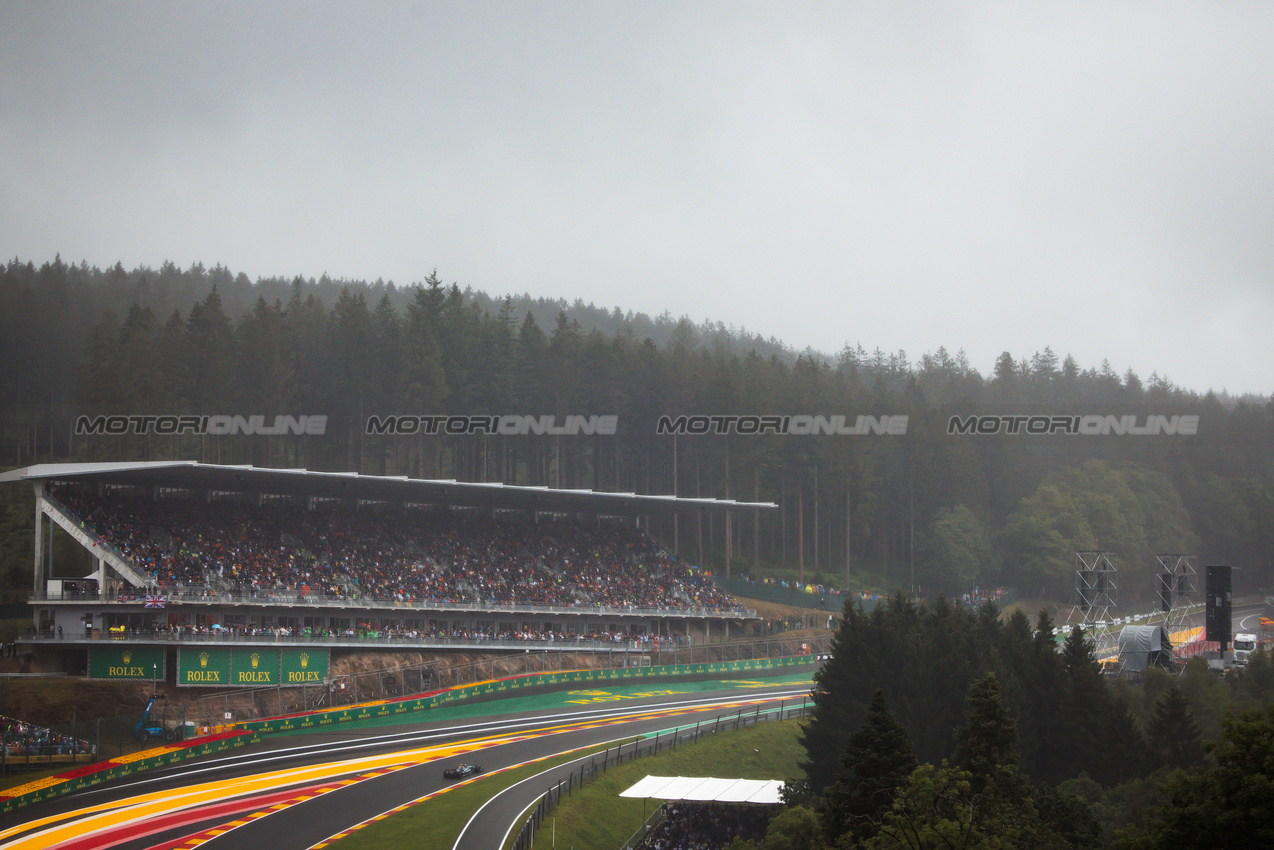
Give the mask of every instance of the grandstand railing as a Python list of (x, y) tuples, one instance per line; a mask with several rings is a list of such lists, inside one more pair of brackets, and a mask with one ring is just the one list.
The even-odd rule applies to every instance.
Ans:
[[(209, 646), (233, 644), (254, 645), (270, 644), (308, 646), (321, 645), (355, 649), (381, 647), (400, 649), (430, 649), (445, 648), (518, 653), (548, 651), (607, 653), (611, 652), (653, 654), (665, 659), (662, 663), (692, 663), (719, 660), (742, 660), (795, 654), (825, 652), (829, 636), (784, 637), (781, 633), (763, 638), (705, 638), (701, 636), (647, 637), (639, 639), (599, 639), (582, 637), (561, 639), (475, 634), (452, 636), (368, 634), (295, 635), (263, 634), (242, 634), (226, 631), (198, 634), (127, 629), (114, 631), (94, 630), (92, 637), (68, 633), (59, 635), (46, 632), (22, 637), (23, 644), (106, 644), (112, 641), (126, 641), (130, 644)], [(715, 657), (698, 657), (708, 647), (714, 648)], [(754, 648), (771, 645), (781, 646), (780, 650)]]
[[(265, 607), (278, 606), (328, 608), (352, 608), (403, 611), (470, 612), (488, 614), (635, 616), (730, 619), (756, 619), (756, 610), (706, 607), (572, 605), (542, 605), (501, 602), (428, 600), (373, 597), (333, 597), (278, 591), (266, 594), (218, 594), (211, 588), (184, 587), (175, 589), (155, 588), (154, 593), (163, 596), (165, 607), (189, 604)], [(120, 595), (78, 592), (32, 592), (29, 596), (30, 603), (67, 602), (138, 606), (145, 603), (144, 595)]]
[(95, 629), (92, 635), (66, 633), (62, 635), (45, 633), (21, 638), (21, 643), (108, 643), (112, 641), (127, 641), (131, 644), (179, 644), (200, 645), (247, 644), (258, 645), (268, 643), (305, 645), (336, 645), (348, 647), (439, 648), (477, 648), (494, 651), (505, 650), (521, 652), (528, 650), (598, 651), (651, 652), (645, 642), (580, 639), (509, 638), (479, 634), (452, 637), (375, 634), (271, 634), (267, 633), (243, 634), (222, 630), (199, 634), (129, 629), (114, 631)]

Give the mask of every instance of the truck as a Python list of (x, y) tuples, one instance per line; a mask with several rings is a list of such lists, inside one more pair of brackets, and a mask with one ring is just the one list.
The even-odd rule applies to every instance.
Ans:
[(1256, 634), (1248, 633), (1236, 633), (1233, 639), (1234, 666), (1246, 667), (1251, 655), (1260, 650), (1260, 640)]

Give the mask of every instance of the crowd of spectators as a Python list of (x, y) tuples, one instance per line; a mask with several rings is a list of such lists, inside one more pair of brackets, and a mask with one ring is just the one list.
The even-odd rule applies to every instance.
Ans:
[[(877, 601), (883, 598), (881, 594), (868, 591), (847, 591), (832, 586), (814, 583), (804, 583), (771, 577), (762, 577), (758, 583), (765, 585), (784, 588), (818, 597), (830, 597), (837, 599), (848, 597), (864, 601)], [(740, 581), (753, 582), (753, 578), (747, 574), (742, 574), (737, 577)]]
[(90, 745), (85, 741), (55, 732), (50, 729), (5, 716), (0, 716), (0, 735), (7, 757), (87, 754), (91, 752)]
[(1003, 602), (1010, 594), (1010, 589), (1003, 587), (990, 588), (982, 587), (975, 587), (974, 589), (963, 594), (956, 600), (957, 604), (972, 607), (978, 607), (987, 602)]
[(635, 846), (644, 850), (725, 850), (738, 836), (758, 844), (765, 836), (771, 814), (771, 807), (705, 803), (670, 802), (665, 805), (665, 818)]
[(827, 626), (827, 619), (824, 615), (792, 614), (779, 617), (767, 618), (760, 627), (760, 631), (766, 634), (775, 634), (790, 630), (822, 628)]
[(402, 601), (412, 603), (457, 603), (561, 607), (650, 608), (728, 612), (742, 608), (707, 575), (665, 551), (638, 530), (628, 525), (502, 521), (460, 512), (369, 507), (359, 510), (327, 504), (310, 511), (286, 503), (252, 506), (236, 502), (196, 503), (190, 500), (87, 496), (63, 489), (54, 495), (86, 529), (164, 589), (215, 587), (229, 595), (259, 597), (281, 596)]
[(508, 629), (410, 628), (399, 625), (379, 625), (361, 622), (357, 627), (338, 629), (324, 627), (223, 625), (162, 625), (149, 630), (130, 630), (120, 625), (120, 636), (158, 635), (168, 638), (202, 638), (224, 636), (236, 638), (255, 637), (304, 638), (367, 638), (410, 641), (429, 640), (450, 640), (468, 643), (479, 641), (533, 641), (566, 643), (581, 642), (621, 644), (635, 648), (652, 647), (661, 639), (669, 648), (684, 645), (684, 636), (676, 635), (661, 637), (645, 632), (630, 632), (626, 630), (559, 631), (530, 628)]

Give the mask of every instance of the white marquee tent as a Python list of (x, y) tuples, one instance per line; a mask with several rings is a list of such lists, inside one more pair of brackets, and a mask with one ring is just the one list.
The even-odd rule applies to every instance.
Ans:
[(621, 793), (620, 797), (707, 802), (742, 803), (769, 805), (781, 804), (780, 791), (784, 783), (780, 780), (727, 779), (710, 777), (663, 777), (649, 775)]

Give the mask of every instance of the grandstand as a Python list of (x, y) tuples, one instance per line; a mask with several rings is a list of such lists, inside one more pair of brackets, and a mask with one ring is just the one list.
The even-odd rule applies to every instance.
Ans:
[[(673, 645), (752, 634), (759, 620), (708, 577), (645, 534), (652, 515), (771, 510), (773, 503), (757, 503), (207, 464), (189, 461), (37, 465), (0, 474), (0, 482), (29, 482), (36, 497), (32, 635), (28, 639), (62, 669), (104, 679), (157, 679), (192, 685), (279, 684), (325, 676), (327, 648), (562, 649), (647, 652), (660, 639)], [(72, 543), (87, 552), (79, 575), (53, 575), (53, 548)]]

